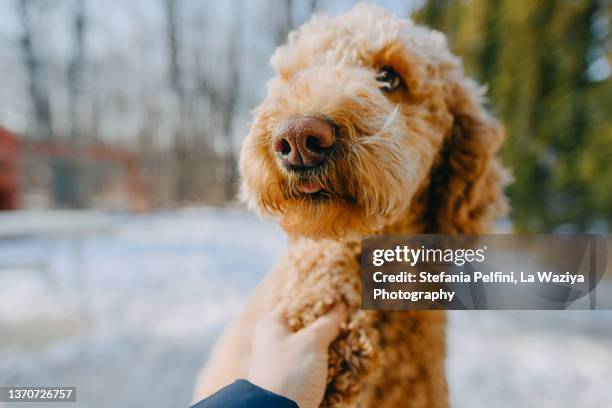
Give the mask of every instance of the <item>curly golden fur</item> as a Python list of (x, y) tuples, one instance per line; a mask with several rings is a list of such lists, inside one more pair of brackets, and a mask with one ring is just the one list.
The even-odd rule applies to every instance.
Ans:
[[(336, 17), (316, 16), (289, 36), (288, 44), (278, 48), (271, 59), (276, 75), (269, 83), (267, 98), (254, 112), (254, 122), (243, 145), (240, 167), (243, 178), (242, 197), (255, 212), (276, 217), (290, 236), (289, 249), (255, 297), (245, 316), (235, 324), (224, 338), (245, 333), (256, 314), (280, 297), (289, 299), (288, 322), (295, 329), (306, 326), (338, 300), (348, 303), (351, 313), (345, 329), (330, 348), (328, 387), (323, 406), (396, 407), (448, 407), (448, 398), (444, 370), (445, 346), (445, 317), (443, 312), (368, 312), (360, 310), (359, 239), (366, 234), (399, 233), (480, 233), (488, 231), (492, 220), (506, 209), (502, 188), (506, 175), (494, 156), (503, 139), (502, 127), (483, 109), (483, 90), (465, 76), (460, 61), (450, 53), (443, 35), (371, 5), (359, 4), (346, 14)], [(272, 134), (283, 120), (300, 115), (323, 117), (336, 125), (337, 141), (332, 156), (325, 165), (305, 175), (286, 171), (272, 147)], [(377, 73), (390, 66), (402, 79), (396, 90), (383, 91)], [(220, 385), (241, 374), (240, 367), (229, 371), (223, 380), (211, 362), (201, 381)], [(325, 191), (325, 199), (315, 199), (300, 192), (301, 183), (315, 183)], [(231, 351), (249, 354), (248, 343), (218, 346), (211, 360)]]

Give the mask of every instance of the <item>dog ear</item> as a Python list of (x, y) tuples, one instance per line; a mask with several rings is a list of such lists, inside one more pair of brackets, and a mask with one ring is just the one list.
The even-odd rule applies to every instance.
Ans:
[(453, 117), (453, 123), (448, 133), (431, 175), (430, 190), (427, 194), (426, 211), (426, 228), (428, 232), (443, 233), (483, 233), (489, 230), (492, 219), (506, 211), (506, 205), (503, 188), (507, 178), (506, 174), (495, 156), (504, 136), (503, 128), (484, 108), (482, 94), (476, 83), (465, 78), (462, 73), (453, 80), (446, 81), (449, 110)]

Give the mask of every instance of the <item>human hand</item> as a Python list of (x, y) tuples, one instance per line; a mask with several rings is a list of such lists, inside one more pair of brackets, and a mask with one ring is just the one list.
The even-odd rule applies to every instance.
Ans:
[(252, 383), (260, 387), (286, 397), (296, 402), (300, 408), (317, 408), (323, 399), (326, 385), (328, 356), (328, 348), (330, 344), (339, 334), (341, 323), (346, 320), (347, 312), (344, 303), (337, 303), (326, 315), (320, 317), (309, 326), (297, 332), (292, 332), (285, 321), (285, 305), (280, 305), (266, 315), (257, 323), (253, 336), (249, 373), (247, 379)]

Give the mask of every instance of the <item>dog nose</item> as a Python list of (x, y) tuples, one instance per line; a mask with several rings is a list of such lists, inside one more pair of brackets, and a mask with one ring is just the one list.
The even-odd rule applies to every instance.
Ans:
[(286, 167), (298, 170), (323, 164), (328, 158), (335, 141), (334, 129), (326, 120), (319, 118), (302, 116), (285, 120), (278, 127), (273, 136), (273, 142), (274, 148)]

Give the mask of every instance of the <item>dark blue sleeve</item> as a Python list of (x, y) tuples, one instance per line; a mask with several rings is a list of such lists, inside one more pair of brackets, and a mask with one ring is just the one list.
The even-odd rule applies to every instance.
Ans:
[(287, 398), (261, 388), (245, 380), (240, 379), (216, 392), (216, 393), (194, 405), (190, 408), (298, 408), (298, 405), (293, 401)]

